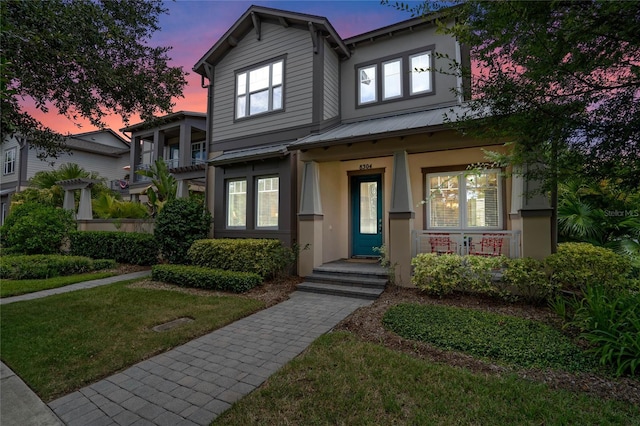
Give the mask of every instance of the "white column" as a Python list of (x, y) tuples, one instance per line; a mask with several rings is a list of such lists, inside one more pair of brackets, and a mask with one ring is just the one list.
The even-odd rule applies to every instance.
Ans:
[(81, 190), (80, 203), (77, 218), (79, 220), (91, 220), (92, 218), (91, 192), (91, 187), (87, 187), (82, 189)]
[(72, 190), (67, 189), (64, 193), (63, 208), (67, 210), (69, 210), (73, 212), (75, 218), (75, 208), (74, 191)]

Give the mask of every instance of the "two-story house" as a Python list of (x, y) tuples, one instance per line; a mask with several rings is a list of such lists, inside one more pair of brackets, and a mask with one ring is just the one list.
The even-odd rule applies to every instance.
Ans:
[(208, 90), (209, 162), (208, 199), (214, 213), (214, 237), (279, 237), (283, 242), (309, 248), (300, 255), (299, 273), (306, 276), (318, 265), (336, 260), (377, 256), (376, 248), (385, 245), (396, 270), (398, 282), (409, 284), (411, 258), (420, 251), (542, 257), (550, 251), (550, 211), (542, 198), (521, 196), (528, 183), (500, 169), (483, 169), (470, 174), (468, 166), (485, 161), (483, 148), (504, 149), (498, 141), (493, 144), (463, 136), (447, 125), (445, 115), (454, 120), (465, 104), (456, 91), (466, 82), (455, 76), (435, 71), (449, 67), (444, 56), (467, 62), (469, 52), (453, 38), (436, 32), (435, 16), (413, 19), (343, 40), (325, 17), (251, 6), (194, 66)]
[(182, 198), (188, 196), (189, 191), (204, 192), (205, 184), (205, 162), (207, 158), (206, 129), (206, 113), (181, 111), (163, 116), (153, 121), (139, 123), (120, 129), (125, 133), (130, 133), (131, 138), (129, 191), (132, 201), (140, 201), (140, 197), (150, 185), (150, 178), (136, 174), (136, 171), (149, 169), (159, 158), (164, 160), (170, 172), (178, 182), (177, 197)]
[(75, 163), (86, 171), (98, 173), (115, 190), (126, 193), (127, 183), (126, 177), (128, 173), (125, 169), (129, 164), (129, 142), (110, 129), (101, 130), (75, 134), (68, 137), (65, 142), (69, 152), (60, 153), (57, 158), (49, 158), (42, 160), (38, 158), (39, 150), (31, 146), (28, 140), (17, 135), (9, 138), (2, 143), (0, 156), (3, 160), (0, 207), (2, 224), (9, 210), (11, 194), (22, 191), (29, 185), (29, 181), (37, 172), (55, 170), (64, 164)]

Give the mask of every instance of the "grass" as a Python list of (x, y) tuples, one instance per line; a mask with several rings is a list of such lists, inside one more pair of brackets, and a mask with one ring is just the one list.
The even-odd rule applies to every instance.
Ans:
[(45, 279), (36, 279), (14, 280), (4, 279), (0, 280), (0, 297), (8, 297), (61, 287), (86, 281), (100, 279), (110, 277), (117, 274), (113, 272), (95, 272), (82, 274), (66, 276), (62, 276)]
[(385, 314), (383, 321), (384, 326), (405, 338), (426, 342), (445, 350), (458, 350), (480, 358), (490, 359), (495, 362), (527, 368), (551, 368), (569, 371), (589, 371), (597, 369), (597, 359), (583, 351), (559, 331), (542, 323), (520, 318), (492, 313), (446, 306), (411, 304), (401, 304), (390, 308)]
[[(48, 401), (116, 372), (139, 361), (177, 346), (249, 314), (263, 307), (262, 302), (234, 296), (198, 296), (170, 291), (126, 287), (130, 281), (87, 290), (72, 292), (26, 302), (19, 302), (3, 306), (0, 312), (2, 331), (0, 336), (1, 358), (12, 369), (44, 400)], [(192, 322), (162, 333), (151, 331), (152, 327), (181, 317), (194, 318)]]
[(268, 380), (264, 386), (241, 400), (215, 421), (213, 425), (333, 424), (360, 425), (380, 424), (477, 425), (597, 424), (602, 425), (640, 424), (640, 408), (615, 401), (609, 401), (561, 390), (552, 390), (543, 384), (530, 382), (510, 375), (505, 377), (474, 374), (466, 370), (419, 360), (374, 344), (360, 341), (348, 333), (339, 332), (325, 335), (318, 339), (303, 356), (295, 359)]

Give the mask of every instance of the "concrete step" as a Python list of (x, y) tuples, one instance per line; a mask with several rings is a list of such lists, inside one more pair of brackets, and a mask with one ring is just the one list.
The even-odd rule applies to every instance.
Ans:
[(346, 285), (323, 283), (305, 281), (305, 282), (298, 284), (297, 289), (301, 291), (311, 292), (315, 293), (337, 295), (347, 297), (351, 297), (372, 300), (377, 299), (384, 290), (384, 287), (380, 288), (376, 288), (358, 287)]
[(305, 277), (305, 281), (317, 283), (338, 284), (355, 287), (380, 288), (384, 288), (388, 280), (386, 276), (355, 274), (350, 274), (327, 272), (323, 272), (315, 270), (312, 274)]

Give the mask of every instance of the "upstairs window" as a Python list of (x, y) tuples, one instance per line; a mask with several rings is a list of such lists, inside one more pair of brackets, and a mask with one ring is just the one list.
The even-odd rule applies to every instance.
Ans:
[(356, 65), (357, 81), (357, 106), (363, 106), (374, 105), (390, 101), (403, 100), (416, 96), (421, 96), (433, 93), (432, 47), (402, 53), (395, 57), (383, 58), (377, 61), (364, 64)]
[(4, 159), (4, 163), (3, 174), (6, 175), (11, 174), (15, 172), (15, 167), (17, 150), (15, 147), (5, 151)]
[(501, 205), (502, 189), (499, 170), (485, 170), (479, 173), (459, 172), (428, 174), (426, 178), (427, 200), (427, 228), (432, 229), (501, 229), (502, 225)]
[(242, 118), (246, 117), (283, 109), (283, 77), (284, 59), (280, 60), (245, 71), (241, 72), (236, 75), (236, 118)]
[(196, 142), (192, 143), (191, 148), (191, 165), (203, 164), (206, 160), (205, 142), (203, 141), (201, 142)]

